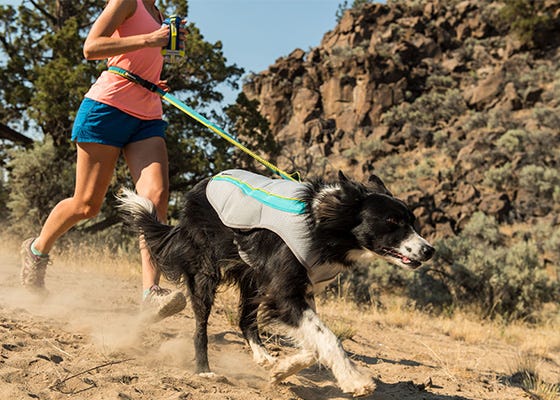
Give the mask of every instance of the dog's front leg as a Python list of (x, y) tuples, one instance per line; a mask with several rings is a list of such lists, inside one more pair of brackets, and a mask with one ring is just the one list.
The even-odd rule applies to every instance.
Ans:
[(331, 369), (341, 389), (347, 393), (351, 393), (355, 396), (361, 396), (372, 392), (376, 388), (372, 378), (367, 374), (360, 372), (347, 355), (336, 335), (326, 327), (313, 310), (307, 309), (303, 314), (298, 328), (289, 328), (290, 335), (301, 345), (303, 352), (284, 360), (288, 362), (292, 361), (294, 365), (290, 367), (283, 362), (279, 362), (273, 372), (273, 376), (286, 376), (287, 371), (294, 373), (310, 365), (314, 359)]
[(259, 334), (257, 316), (259, 304), (256, 299), (258, 292), (252, 280), (240, 284), (239, 321), (239, 326), (243, 334), (253, 353), (253, 359), (258, 365), (267, 366), (274, 364), (276, 359), (268, 353), (261, 340)]

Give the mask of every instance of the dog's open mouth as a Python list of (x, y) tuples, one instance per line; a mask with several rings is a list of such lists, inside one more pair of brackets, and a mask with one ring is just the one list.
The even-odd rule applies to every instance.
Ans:
[(413, 269), (418, 268), (421, 264), (422, 263), (418, 261), (410, 258), (400, 253), (393, 249), (385, 247), (384, 246), (381, 250), (380, 254), (384, 256), (387, 256), (395, 259), (399, 261), (406, 266)]

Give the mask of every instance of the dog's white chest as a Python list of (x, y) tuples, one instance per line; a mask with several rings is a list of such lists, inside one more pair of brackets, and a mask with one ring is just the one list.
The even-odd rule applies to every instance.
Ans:
[(270, 230), (280, 236), (300, 262), (309, 269), (315, 262), (309, 250), (309, 231), (304, 215), (306, 204), (300, 197), (305, 184), (279, 179), (272, 179), (243, 170), (227, 170), (213, 177), (208, 184), (206, 190), (206, 195), (210, 203), (218, 215), (223, 224), (231, 228), (244, 229), (262, 228)]

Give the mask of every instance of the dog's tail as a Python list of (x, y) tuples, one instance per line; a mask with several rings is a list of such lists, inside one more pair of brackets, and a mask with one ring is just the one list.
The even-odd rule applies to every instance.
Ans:
[(154, 267), (164, 275), (166, 279), (176, 283), (182, 283), (184, 270), (183, 272), (181, 261), (182, 255), (177, 253), (181, 247), (175, 245), (177, 233), (177, 228), (162, 223), (158, 220), (155, 205), (149, 200), (138, 195), (129, 189), (123, 188), (117, 198), (117, 207), (123, 214), (123, 219), (127, 227), (133, 232), (141, 236), (141, 246), (146, 246), (150, 254)]

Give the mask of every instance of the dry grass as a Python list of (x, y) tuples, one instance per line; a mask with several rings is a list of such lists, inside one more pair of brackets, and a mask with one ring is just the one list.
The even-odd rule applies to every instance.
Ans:
[[(520, 355), (503, 359), (507, 370), (495, 371), (495, 379), (499, 379), (501, 373), (509, 376), (503, 377), (507, 383), (521, 388), (530, 394), (533, 398), (541, 400), (560, 400), (560, 380), (546, 365), (556, 364), (560, 362), (560, 334), (560, 318), (552, 319), (545, 323), (537, 326), (519, 322), (506, 324), (499, 321), (491, 321), (483, 320), (474, 314), (465, 312), (456, 312), (451, 316), (435, 316), (409, 308), (406, 299), (392, 296), (383, 299), (384, 309), (371, 307), (365, 308), (340, 299), (322, 301), (317, 305), (322, 316), (332, 328), (332, 321), (339, 319), (339, 326), (346, 326), (359, 333), (364, 328), (376, 326), (380, 332), (390, 332), (391, 328), (409, 332), (416, 342), (423, 347), (425, 351), (415, 354), (417, 360), (427, 359), (436, 366), (452, 381), (471, 378), (472, 372), (482, 360), (471, 358), (469, 347), (494, 349), (499, 348), (508, 353), (508, 349), (518, 349)], [(439, 349), (437, 335), (444, 335), (452, 338), (457, 345), (446, 349)], [(515, 384), (510, 381), (514, 378), (518, 380)], [(425, 342), (422, 338), (431, 338)], [(496, 359), (503, 357), (495, 355)]]
[(531, 325), (521, 322), (515, 322), (507, 324), (497, 321), (491, 321), (483, 320), (472, 313), (456, 312), (451, 316), (435, 316), (409, 308), (406, 299), (394, 296), (389, 296), (383, 300), (384, 310), (372, 307), (364, 308), (343, 300), (329, 300), (321, 302), (318, 307), (321, 313), (325, 315), (326, 320), (337, 318), (342, 315), (350, 326), (355, 325), (359, 321), (372, 325), (386, 326), (416, 332), (422, 332), (428, 330), (440, 333), (450, 337), (454, 340), (476, 345), (481, 345), (491, 342), (501, 342), (505, 344), (514, 346), (526, 354), (539, 358), (549, 358), (551, 354), (560, 354), (560, 316), (541, 325)]
[[(50, 255), (54, 264), (62, 266), (66, 268), (77, 269), (88, 271), (95, 271), (112, 274), (116, 276), (125, 278), (134, 277), (140, 278), (141, 272), (139, 251), (132, 255), (128, 254), (122, 250), (115, 251), (108, 245), (97, 242), (93, 244), (89, 241), (73, 241), (71, 246), (68, 241), (64, 244), (56, 245)], [(19, 238), (14, 238), (0, 234), (0, 240), (2, 251), (6, 253), (19, 255), (21, 242)]]
[(514, 366), (510, 368), (511, 375), (509, 379), (510, 384), (521, 388), (532, 395), (532, 397), (542, 400), (560, 400), (560, 383), (548, 383), (540, 377), (539, 370), (540, 359), (530, 354), (520, 354), (518, 357)]

